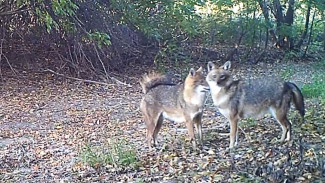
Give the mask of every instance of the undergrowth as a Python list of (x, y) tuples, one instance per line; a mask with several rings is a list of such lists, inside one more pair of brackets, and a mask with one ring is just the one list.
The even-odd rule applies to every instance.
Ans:
[(315, 65), (314, 67), (316, 72), (315, 73), (313, 76), (312, 82), (309, 84), (304, 85), (302, 89), (302, 93), (303, 93), (305, 97), (310, 98), (320, 98), (323, 104), (325, 101), (325, 60), (324, 61), (316, 64)]
[(93, 147), (88, 144), (86, 144), (79, 156), (79, 160), (80, 159), (82, 163), (86, 164), (94, 168), (97, 168), (105, 166), (110, 165), (117, 168), (130, 167), (135, 168), (138, 162), (136, 150), (124, 140), (115, 140), (106, 148)]

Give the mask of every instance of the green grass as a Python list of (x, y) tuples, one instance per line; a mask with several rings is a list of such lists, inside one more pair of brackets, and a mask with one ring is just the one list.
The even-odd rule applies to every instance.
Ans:
[(312, 83), (308, 84), (307, 84), (302, 88), (302, 92), (304, 95), (305, 96), (309, 98), (320, 98), (324, 100), (325, 100), (325, 74), (324, 74), (321, 76), (316, 78)]
[(100, 148), (93, 147), (87, 144), (83, 149), (79, 156), (79, 160), (80, 159), (82, 163), (86, 164), (94, 168), (98, 168), (107, 165), (111, 165), (115, 167), (124, 167), (129, 166), (134, 168), (137, 164), (138, 160), (137, 159), (137, 154), (133, 147), (127, 144), (128, 143), (124, 140), (115, 140), (114, 142), (109, 145), (109, 147), (100, 149)]
[(257, 125), (257, 123), (255, 119), (251, 118), (246, 118), (248, 119), (244, 119), (241, 123), (238, 124), (242, 127), (253, 127)]
[(302, 91), (303, 95), (308, 98), (319, 98), (323, 101), (325, 101), (325, 61), (322, 62), (318, 63), (314, 65), (314, 67), (316, 71), (314, 75), (313, 76), (312, 82), (303, 86)]

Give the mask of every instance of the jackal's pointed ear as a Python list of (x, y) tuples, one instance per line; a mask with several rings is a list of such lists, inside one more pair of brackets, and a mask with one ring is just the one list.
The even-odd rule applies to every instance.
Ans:
[(231, 63), (232, 62), (228, 61), (222, 66), (220, 67), (223, 68), (225, 70), (229, 70), (231, 67)]
[(194, 68), (191, 68), (189, 74), (191, 76), (195, 76), (196, 72)]
[(202, 73), (203, 72), (203, 68), (201, 67), (195, 72), (199, 72)]
[(209, 63), (208, 61), (207, 69), (208, 67), (208, 72), (209, 72), (215, 68), (215, 64), (210, 61)]

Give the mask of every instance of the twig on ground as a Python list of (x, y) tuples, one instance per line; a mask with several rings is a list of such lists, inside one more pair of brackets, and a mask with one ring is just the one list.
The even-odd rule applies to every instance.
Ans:
[(239, 126), (237, 127), (241, 130), (247, 140), (247, 136), (244, 130)]
[[(42, 72), (49, 72), (54, 74), (60, 76), (70, 79), (77, 80), (75, 81), (80, 81), (88, 83), (91, 83), (103, 85), (113, 85), (111, 84), (110, 84), (103, 82), (96, 81), (84, 79), (77, 78), (64, 75), (65, 74), (58, 73), (50, 69), (47, 69)], [(129, 84), (127, 84), (120, 81), (114, 78), (110, 78), (116, 82), (116, 83), (125, 85), (129, 87), (133, 87)]]

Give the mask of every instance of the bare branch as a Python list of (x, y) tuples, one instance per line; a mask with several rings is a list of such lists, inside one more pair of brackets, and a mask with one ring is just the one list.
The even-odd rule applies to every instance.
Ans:
[[(114, 84), (110, 84), (103, 82), (101, 82), (90, 80), (77, 78), (64, 75), (65, 74), (58, 73), (50, 69), (47, 69), (42, 72), (49, 72), (59, 76), (63, 76), (62, 77), (78, 81), (86, 82), (87, 83), (91, 83), (103, 85), (112, 85)], [(120, 81), (113, 77), (110, 77), (110, 79), (114, 80), (117, 84), (121, 84), (129, 87), (132, 87), (132, 85), (124, 83)]]

